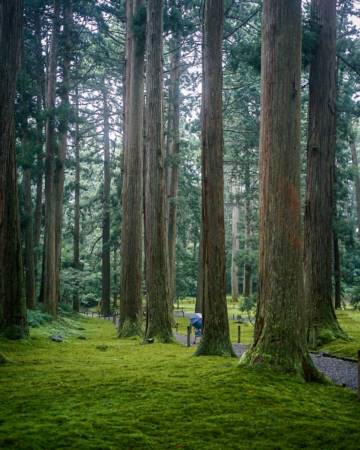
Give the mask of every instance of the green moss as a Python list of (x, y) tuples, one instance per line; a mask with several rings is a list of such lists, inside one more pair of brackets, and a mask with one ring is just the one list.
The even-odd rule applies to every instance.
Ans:
[[(64, 325), (62, 321), (34, 329), (31, 338), (23, 341), (0, 340), (0, 351), (13, 362), (0, 367), (0, 449), (56, 449), (60, 448), (129, 450), (134, 449), (183, 449), (192, 450), (200, 448), (221, 450), (242, 449), (289, 449), (294, 448), (323, 449), (357, 449), (360, 436), (360, 409), (355, 392), (338, 387), (306, 383), (296, 378), (263, 369), (238, 368), (236, 359), (214, 357), (192, 358), (193, 350), (174, 344), (141, 345), (139, 340), (118, 339), (113, 324), (104, 320), (75, 318), (69, 318), (69, 333), (61, 345), (54, 344), (48, 338), (50, 327), (63, 329)], [(78, 340), (75, 333), (79, 327), (84, 328), (88, 340)], [(106, 346), (106, 351), (99, 351), (96, 346)]]
[(348, 337), (341, 339), (337, 339), (330, 342), (323, 342), (320, 348), (320, 350), (339, 356), (346, 357), (357, 358), (357, 353), (360, 348), (360, 311), (346, 310), (337, 311), (338, 321)]
[(118, 336), (121, 338), (135, 337), (139, 336), (143, 336), (143, 332), (140, 321), (134, 321), (126, 320), (125, 322), (120, 324), (120, 327), (118, 331)]

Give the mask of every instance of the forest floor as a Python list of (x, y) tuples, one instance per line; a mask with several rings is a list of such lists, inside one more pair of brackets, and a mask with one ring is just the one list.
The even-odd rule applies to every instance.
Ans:
[[(9, 361), (0, 366), (0, 449), (7, 449), (169, 449), (219, 449), (288, 449), (297, 448), (320, 449), (358, 449), (360, 436), (360, 404), (354, 391), (331, 385), (307, 384), (296, 378), (264, 370), (239, 367), (236, 359), (213, 357), (192, 357), (193, 349), (184, 347), (177, 343), (144, 345), (135, 339), (117, 339), (112, 322), (99, 319), (88, 319), (77, 316), (65, 316), (59, 320), (31, 330), (31, 338), (21, 342), (0, 341), (0, 351)], [(244, 341), (251, 340), (251, 325), (245, 325), (243, 331)], [(48, 337), (55, 334), (64, 336), (64, 342), (53, 342)]]

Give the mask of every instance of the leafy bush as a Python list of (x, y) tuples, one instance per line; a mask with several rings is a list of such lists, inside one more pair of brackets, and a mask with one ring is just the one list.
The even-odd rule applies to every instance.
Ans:
[(29, 327), (35, 328), (39, 327), (39, 326), (52, 321), (52, 316), (41, 311), (42, 310), (36, 309), (38, 310), (28, 310), (27, 313), (27, 320)]

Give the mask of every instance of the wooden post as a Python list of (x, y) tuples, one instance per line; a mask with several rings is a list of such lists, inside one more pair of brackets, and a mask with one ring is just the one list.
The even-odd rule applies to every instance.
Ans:
[(179, 323), (177, 322), (176, 321), (175, 326), (176, 332), (178, 332)]
[(187, 347), (190, 347), (191, 331), (191, 327), (189, 324), (187, 327)]
[(358, 350), (358, 399), (360, 402), (360, 350)]
[(238, 324), (237, 333), (237, 343), (240, 343), (241, 335), (241, 328), (240, 324)]
[(182, 307), (182, 315), (184, 318), (184, 309)]

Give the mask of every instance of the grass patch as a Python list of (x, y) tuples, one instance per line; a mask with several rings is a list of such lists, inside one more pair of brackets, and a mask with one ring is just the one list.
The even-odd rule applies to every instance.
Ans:
[(337, 315), (340, 325), (350, 338), (350, 340), (343, 340), (339, 339), (332, 342), (328, 343), (321, 347), (321, 350), (338, 356), (346, 357), (357, 358), (357, 351), (360, 350), (360, 311), (348, 310), (341, 310), (337, 311)]
[[(11, 362), (0, 366), (0, 448), (9, 449), (168, 449), (290, 449), (294, 448), (333, 449), (358, 449), (360, 412), (360, 405), (354, 392), (343, 388), (304, 383), (297, 379), (264, 370), (237, 367), (237, 361), (229, 358), (210, 357), (192, 358), (193, 351), (177, 344), (162, 344), (142, 345), (138, 339), (117, 339), (113, 323), (104, 320), (67, 317), (67, 325), (70, 330), (63, 343), (54, 343), (47, 338), (49, 334), (66, 325), (54, 322), (32, 330), (32, 337), (21, 342), (0, 340), (0, 352)], [(80, 327), (87, 340), (76, 338)], [(244, 326), (244, 338), (248, 339)]]

